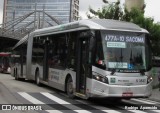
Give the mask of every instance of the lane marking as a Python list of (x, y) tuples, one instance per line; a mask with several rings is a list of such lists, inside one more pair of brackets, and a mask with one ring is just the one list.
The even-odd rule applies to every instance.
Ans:
[(57, 110), (45, 110), (46, 112), (53, 113), (64, 113)]
[[(84, 110), (83, 109), (77, 106), (73, 105), (72, 104), (57, 97), (47, 92), (40, 92), (41, 94), (50, 99), (58, 103), (64, 105), (62, 104), (67, 104), (72, 106), (67, 106), (69, 109), (70, 107), (71, 111), (73, 107), (76, 110), (73, 110), (74, 111), (80, 113), (91, 113), (90, 111)], [(24, 98), (30, 102), (34, 104), (47, 104), (37, 99), (25, 92), (18, 92), (19, 96), (20, 95)], [(123, 113), (115, 110), (111, 110), (109, 109), (107, 110), (102, 110), (107, 108), (100, 106), (93, 105), (90, 107), (92, 107), (98, 110), (108, 113)], [(156, 104), (159, 102), (153, 101), (142, 99), (138, 100), (140, 99), (132, 99), (130, 100), (136, 101), (147, 104)], [(125, 109), (123, 110), (129, 111), (135, 113), (146, 113), (145, 111), (137, 110), (129, 110)], [(53, 113), (64, 113), (59, 110), (45, 110), (46, 112)], [(90, 103), (85, 101), (85, 102), (79, 100), (75, 100), (83, 104), (90, 104)], [(160, 111), (160, 110), (149, 110), (152, 111), (159, 113)], [(81, 109), (83, 110), (79, 110), (79, 109)], [(77, 111), (76, 109), (78, 109)]]
[(150, 110), (158, 113), (160, 113), (160, 110)]
[(92, 112), (85, 110), (72, 110), (79, 113), (92, 113)]
[[(67, 107), (70, 109), (74, 109), (72, 108), (77, 109), (82, 109), (77, 106), (73, 105), (72, 104), (61, 99), (49, 93), (43, 92), (41, 92), (41, 94), (54, 101), (60, 104), (67, 104), (72, 106), (64, 106)], [(77, 113), (82, 113), (82, 112), (83, 111), (83, 113), (91, 113), (90, 111), (84, 110), (73, 110), (74, 111), (79, 112)]]
[[(131, 101), (133, 100), (134, 101), (140, 102), (146, 104), (152, 105), (156, 105), (160, 103), (158, 102), (145, 99), (131, 99)], [(148, 111), (154, 111), (152, 112), (160, 113), (160, 110), (157, 109), (157, 110), (152, 109), (154, 110), (150, 109), (152, 110), (148, 109)], [(138, 104), (134, 102), (130, 102), (127, 101), (127, 103), (129, 103), (134, 104), (132, 103)], [(141, 112), (143, 113), (143, 109), (142, 111), (140, 111)], [(154, 106), (157, 107), (159, 106)], [(135, 111), (131, 111), (133, 112)], [(138, 113), (139, 113), (139, 112), (138, 110)], [(144, 105), (144, 107), (145, 107), (145, 106)], [(136, 110), (135, 112), (136, 113)]]
[[(18, 94), (22, 96), (24, 98), (30, 102), (34, 104), (47, 104), (42, 102), (43, 101), (39, 101), (39, 100), (24, 92), (18, 92)], [(46, 111), (50, 113), (64, 113), (58, 110), (43, 110)]]
[[(106, 107), (100, 106), (92, 105), (93, 108), (100, 110), (107, 113), (123, 113), (115, 110), (111, 110), (109, 109), (107, 110), (102, 110), (107, 108), (104, 108)], [(82, 101), (80, 100), (75, 100), (83, 104), (90, 104), (92, 103)]]
[(40, 92), (41, 94), (50, 99), (60, 104), (72, 104), (70, 103), (65, 101), (47, 92)]
[(102, 110), (103, 112), (110, 113), (123, 113), (121, 112), (114, 110)]
[(153, 102), (145, 101), (138, 99), (130, 99), (136, 101), (147, 104), (157, 104), (157, 102)]
[(151, 102), (156, 104), (160, 104), (160, 102), (158, 102), (151, 100), (144, 99), (140, 98), (140, 100)]
[(28, 94), (24, 92), (19, 92), (18, 94), (22, 96), (22, 97), (26, 99), (30, 102), (34, 104), (46, 104), (42, 102)]
[(126, 110), (134, 113), (147, 113), (149, 112), (145, 112), (140, 110)]

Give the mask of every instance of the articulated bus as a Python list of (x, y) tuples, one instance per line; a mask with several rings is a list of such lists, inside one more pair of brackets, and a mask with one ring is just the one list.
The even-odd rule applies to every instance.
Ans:
[(11, 73), (11, 53), (9, 52), (0, 52), (0, 72), (3, 73)]
[(22, 78), (28, 80), (34, 80), (37, 85), (44, 84), (58, 89), (66, 92), (70, 98), (77, 96), (86, 99), (90, 97), (112, 97), (131, 98), (150, 97), (152, 90), (152, 83), (153, 81), (151, 75), (152, 61), (152, 57), (148, 31), (147, 31), (132, 23), (125, 22), (113, 20), (103, 19), (91, 19), (89, 20), (82, 20), (47, 28), (37, 30), (31, 33), (18, 42), (13, 48), (14, 53), (20, 56), (18, 61), (13, 68), (13, 75), (17, 79)]

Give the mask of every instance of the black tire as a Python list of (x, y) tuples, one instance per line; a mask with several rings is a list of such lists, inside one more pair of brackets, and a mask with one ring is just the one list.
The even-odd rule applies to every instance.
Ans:
[(17, 80), (17, 75), (15, 73), (15, 80)]
[(15, 75), (15, 80), (19, 80), (17, 72), (17, 70), (16, 68)]
[(15, 77), (15, 70), (14, 68), (13, 77)]
[(16, 76), (16, 71), (14, 69), (14, 75), (15, 81), (17, 79)]
[(67, 80), (66, 88), (67, 96), (68, 94), (69, 98), (73, 98), (71, 99), (75, 98), (73, 87), (73, 82), (71, 77), (70, 76)]
[(42, 85), (40, 83), (39, 75), (39, 71), (36, 71), (35, 77), (35, 81), (38, 86)]

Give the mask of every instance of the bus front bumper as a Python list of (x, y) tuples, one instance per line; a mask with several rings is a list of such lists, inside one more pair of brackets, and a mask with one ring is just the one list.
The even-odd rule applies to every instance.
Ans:
[(152, 82), (154, 81), (152, 81), (149, 83), (145, 85), (134, 85), (130, 86), (120, 85), (111, 85), (97, 81), (93, 79), (92, 78), (92, 83), (91, 88), (89, 94), (90, 97), (124, 97), (124, 98), (128, 97), (132, 98), (133, 97), (147, 97), (151, 96), (152, 90)]

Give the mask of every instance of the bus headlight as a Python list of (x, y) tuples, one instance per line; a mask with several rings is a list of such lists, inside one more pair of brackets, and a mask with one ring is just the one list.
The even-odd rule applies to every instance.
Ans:
[(147, 79), (147, 85), (149, 83), (153, 80), (152, 76), (148, 76)]
[(92, 74), (93, 78), (94, 79), (104, 83), (107, 83), (108, 85), (108, 78), (105, 76), (103, 76), (97, 73), (93, 72)]
[(12, 68), (8, 67), (7, 72), (10, 73), (11, 73), (11, 69)]

